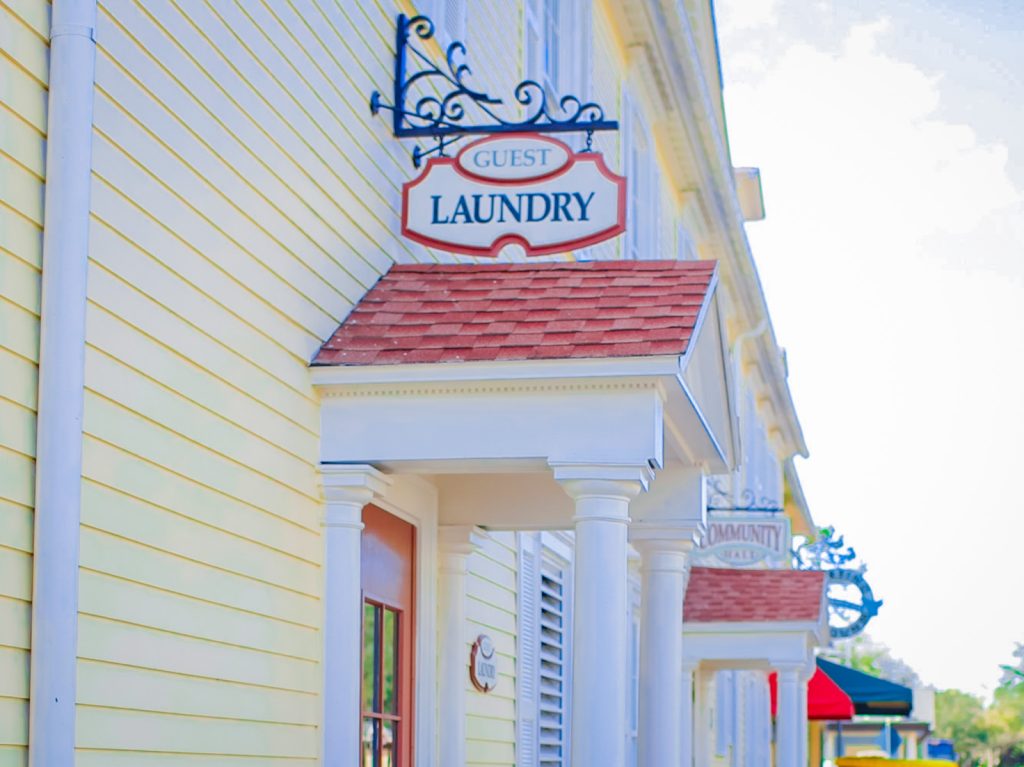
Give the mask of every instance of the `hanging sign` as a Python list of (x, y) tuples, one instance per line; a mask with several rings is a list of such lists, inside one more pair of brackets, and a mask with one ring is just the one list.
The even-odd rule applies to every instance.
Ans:
[(473, 644), (470, 659), (470, 679), (476, 689), (485, 693), (494, 689), (498, 680), (497, 667), (493, 640), (488, 635), (479, 635)]
[(702, 564), (733, 567), (751, 567), (756, 566), (783, 567), (790, 554), (790, 533), (789, 520), (780, 514), (750, 513), (731, 513), (709, 514), (705, 532), (695, 556)]
[(475, 141), (462, 149), (455, 158), (441, 157), (431, 158), (421, 176), (403, 185), (402, 235), (427, 246), (474, 256), (496, 256), (505, 245), (516, 244), (524, 248), (528, 256), (565, 252), (613, 238), (625, 230), (626, 179), (611, 172), (598, 152), (574, 153), (565, 143), (537, 134), (499, 134)]

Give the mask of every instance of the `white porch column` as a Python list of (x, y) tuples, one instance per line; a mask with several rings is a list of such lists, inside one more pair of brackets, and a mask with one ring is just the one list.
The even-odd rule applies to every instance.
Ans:
[(439, 530), (439, 632), (438, 722), (439, 764), (445, 767), (464, 767), (466, 758), (465, 748), (466, 734), (466, 689), (468, 669), (468, 649), (466, 633), (466, 578), (468, 557), (483, 540), (482, 531), (472, 526), (441, 526)]
[(695, 681), (694, 726), (694, 759), (697, 767), (710, 766), (713, 746), (712, 739), (712, 702), (714, 697), (715, 681), (715, 672), (710, 669), (702, 669), (697, 672)]
[(648, 466), (553, 464), (554, 475), (575, 503), (574, 623), (572, 641), (573, 663), (571, 725), (571, 762), (578, 766), (624, 767), (626, 758), (627, 667), (629, 663), (627, 597), (628, 576), (627, 539), (630, 501), (647, 487), (651, 474)]
[(641, 539), (631, 535), (632, 542), (641, 554), (641, 601), (638, 746), (640, 767), (658, 767), (681, 764), (683, 747), (679, 724), (683, 719), (683, 662), (682, 609), (689, 563), (688, 552), (693, 548), (693, 530), (680, 537), (669, 531), (658, 535), (648, 530)]
[(919, 744), (917, 732), (907, 732), (905, 739), (905, 758), (910, 759), (915, 759), (919, 758)]
[(810, 676), (805, 669), (798, 677), (798, 763), (799, 767), (807, 767), (809, 759), (809, 738), (810, 734), (808, 716), (808, 700), (807, 691)]
[(363, 507), (385, 491), (390, 480), (370, 465), (341, 465), (321, 464), (320, 470), (325, 506), (323, 522), (325, 542), (324, 563), (324, 589), (322, 725), (322, 764), (326, 767), (349, 767), (360, 753), (361, 704), (361, 672), (360, 665), (362, 636), (361, 573), (361, 514)]
[(801, 681), (803, 670), (802, 664), (776, 664), (777, 676), (776, 754), (776, 767), (802, 767), (800, 740), (802, 736), (806, 742), (806, 719), (801, 727), (801, 707), (799, 699), (803, 688)]
[(680, 759), (679, 764), (683, 767), (694, 767), (694, 680), (698, 667), (696, 663), (683, 660), (681, 677), (682, 681), (682, 703), (680, 719)]

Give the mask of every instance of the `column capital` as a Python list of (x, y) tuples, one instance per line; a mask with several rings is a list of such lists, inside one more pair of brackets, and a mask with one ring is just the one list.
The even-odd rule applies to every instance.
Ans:
[(810, 679), (814, 672), (814, 663), (809, 664), (803, 661), (779, 661), (770, 663), (774, 669), (778, 672), (780, 681), (784, 675), (795, 677), (798, 682), (806, 681)]
[(639, 520), (632, 522), (629, 533), (629, 540), (639, 550), (676, 550), (688, 553), (696, 547), (696, 540), (702, 528), (701, 524), (687, 521), (669, 520), (654, 522)]
[(698, 660), (684, 658), (682, 661), (682, 669), (683, 673), (694, 674), (700, 669), (700, 661)]
[(549, 461), (549, 465), (552, 469), (556, 480), (560, 482), (590, 480), (635, 483), (640, 484), (640, 489), (633, 493), (631, 497), (648, 488), (654, 477), (654, 470), (647, 464), (580, 463), (572, 462)]
[(329, 503), (353, 503), (361, 501), (365, 504), (375, 496), (383, 495), (391, 483), (390, 478), (369, 464), (336, 464), (320, 463), (319, 468), (319, 482), (324, 499)]
[(368, 464), (323, 464), (319, 465), (319, 485), (326, 507), (323, 523), (324, 527), (353, 527), (362, 528), (361, 515), (362, 508), (376, 497), (383, 495), (390, 484), (390, 479), (384, 474)]
[[(587, 498), (604, 499), (628, 502), (647, 489), (653, 476), (653, 471), (648, 465), (618, 464), (587, 464), (556, 462), (550, 462), (554, 477), (562, 486), (565, 491), (577, 504), (577, 520), (592, 517), (587, 512), (581, 512), (578, 502)], [(628, 522), (628, 516), (624, 513), (619, 521)]]
[(447, 554), (467, 556), (471, 554), (483, 545), (488, 536), (482, 528), (472, 525), (440, 525), (438, 529), (438, 542), (439, 550), (443, 555)]

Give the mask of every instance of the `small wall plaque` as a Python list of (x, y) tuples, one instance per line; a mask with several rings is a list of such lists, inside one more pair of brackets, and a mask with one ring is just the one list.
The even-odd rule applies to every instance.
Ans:
[(474, 687), (478, 690), (485, 693), (492, 691), (496, 687), (498, 675), (494, 644), (490, 636), (482, 634), (473, 642), (470, 659), (470, 678)]

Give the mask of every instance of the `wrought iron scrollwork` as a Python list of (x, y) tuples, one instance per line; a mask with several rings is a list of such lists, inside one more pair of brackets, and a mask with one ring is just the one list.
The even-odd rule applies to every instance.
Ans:
[(776, 501), (764, 496), (758, 497), (752, 489), (744, 489), (737, 497), (723, 487), (720, 481), (715, 478), (708, 478), (708, 502), (707, 511), (712, 512), (750, 512), (779, 513), (783, 511), (783, 507)]
[(844, 536), (837, 536), (834, 527), (829, 526), (820, 530), (818, 537), (814, 540), (803, 543), (800, 547), (793, 551), (794, 565), (797, 569), (808, 570), (820, 570), (841, 567), (853, 561), (858, 556), (853, 548), (845, 544)]
[(413, 153), (414, 164), (418, 167), (422, 158), (435, 153), (443, 155), (447, 146), (465, 135), (541, 131), (550, 133), (585, 132), (589, 151), (593, 131), (616, 130), (619, 123), (607, 119), (601, 105), (569, 95), (563, 96), (552, 103), (542, 84), (534, 80), (524, 80), (513, 88), (514, 109), (520, 113), (516, 116), (507, 113), (509, 103), (471, 85), (472, 71), (466, 61), (466, 46), (458, 41), (450, 43), (444, 51), (444, 62), (438, 65), (420, 44), (435, 38), (435, 24), (426, 16), (407, 17), (403, 14), (398, 16), (396, 25), (394, 85), (392, 103), (385, 103), (380, 92), (374, 91), (370, 98), (371, 113), (375, 115), (382, 110), (391, 112), (393, 134), (398, 138), (432, 138), (438, 143), (431, 149), (416, 148)]
[[(836, 638), (846, 638), (860, 633), (878, 612), (884, 602), (875, 599), (872, 591), (864, 576), (866, 568), (864, 564), (855, 567), (850, 564), (857, 558), (855, 550), (845, 544), (844, 536), (837, 536), (834, 527), (820, 529), (817, 540), (806, 542), (792, 552), (794, 567), (801, 570), (821, 570), (826, 573), (831, 637)], [(852, 592), (856, 592), (856, 598), (852, 598)]]

